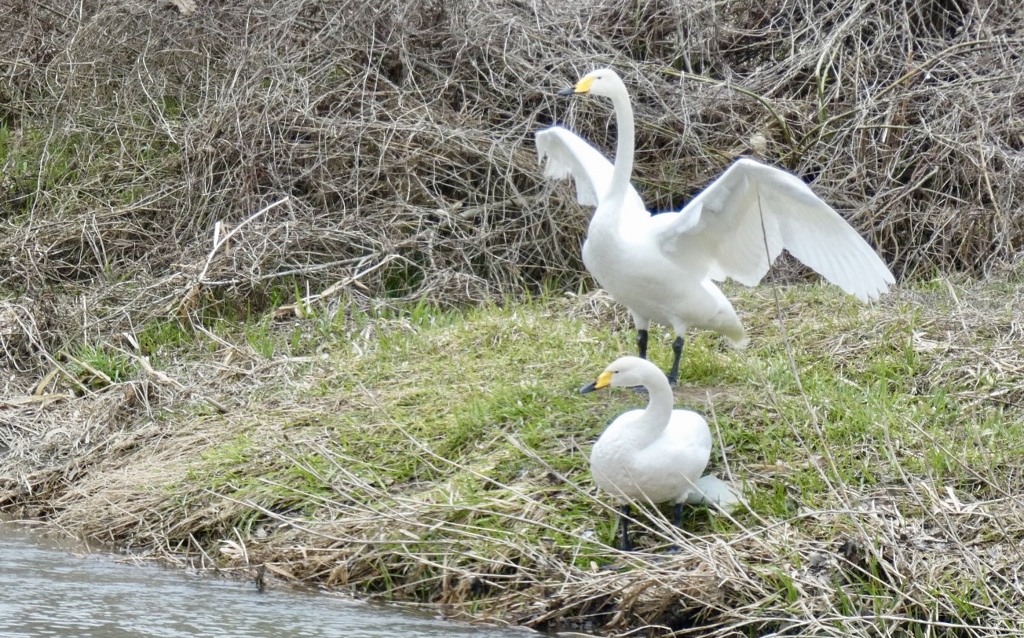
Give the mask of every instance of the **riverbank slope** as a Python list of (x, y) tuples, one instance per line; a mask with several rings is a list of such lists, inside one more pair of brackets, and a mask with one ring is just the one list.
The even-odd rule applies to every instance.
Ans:
[[(706, 334), (689, 340), (677, 403), (706, 413), (717, 437), (710, 471), (748, 485), (750, 509), (728, 518), (694, 507), (679, 530), (649, 507), (639, 516), (641, 552), (625, 555), (613, 550), (614, 510), (591, 482), (586, 462), (592, 442), (615, 413), (643, 404), (643, 397), (625, 391), (583, 396), (575, 391), (617, 356), (634, 350), (628, 320), (599, 293), (455, 311), (418, 306), (373, 317), (351, 310), (245, 323), (219, 322), (204, 333), (160, 323), (134, 337), (146, 350), (104, 351), (89, 363), (63, 365), (48, 392), (0, 401), (8, 449), (0, 469), (0, 504), (6, 511), (43, 519), (71, 532), (170, 561), (227, 571), (246, 578), (294, 580), (386, 599), (429, 603), (453, 617), (612, 634), (649, 625), (657, 633), (702, 626), (705, 633), (795, 631), (870, 636), (879, 631), (969, 631), (986, 636), (1019, 625), (1022, 591), (1016, 577), (1024, 516), (1019, 480), (1024, 464), (1020, 303), (1020, 284), (981, 285), (937, 280), (866, 307), (830, 288), (806, 285), (736, 292), (754, 335), (750, 351), (731, 351)], [(671, 334), (658, 332), (651, 345), (656, 361), (667, 363)], [(102, 370), (120, 369), (124, 378), (83, 392)]]

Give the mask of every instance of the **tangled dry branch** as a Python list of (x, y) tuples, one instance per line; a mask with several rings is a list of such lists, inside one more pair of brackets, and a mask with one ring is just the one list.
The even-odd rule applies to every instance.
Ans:
[[(89, 321), (107, 324), (244, 297), (247, 307), (266, 307), (275, 289), (312, 295), (342, 281), (352, 293), (377, 298), (412, 296), (453, 303), (520, 292), (547, 281), (575, 287), (582, 276), (578, 247), (587, 219), (566, 187), (543, 184), (534, 156), (531, 133), (553, 121), (564, 121), (607, 150), (613, 146), (607, 107), (596, 100), (569, 105), (552, 94), (583, 71), (604, 64), (620, 67), (634, 94), (639, 122), (638, 187), (655, 210), (680, 205), (738, 154), (754, 149), (805, 178), (871, 239), (903, 276), (944, 270), (984, 271), (1012, 262), (1024, 242), (1020, 195), (1024, 165), (1024, 75), (1021, 13), (993, 0), (861, 0), (736, 3), (609, 0), (595, 3), (501, 0), (342, 2), (316, 0), (174, 3), (125, 0), (109, 3), (58, 0), (48, 3), (11, 3), (0, 9), (1, 214), (8, 226), (0, 240), (0, 282), (31, 299), (58, 324), (42, 333), (51, 343), (81, 332)], [(206, 263), (214, 234), (285, 198), (287, 203), (251, 222)], [(86, 312), (66, 313), (67, 298), (52, 293), (55, 284), (86, 300)]]

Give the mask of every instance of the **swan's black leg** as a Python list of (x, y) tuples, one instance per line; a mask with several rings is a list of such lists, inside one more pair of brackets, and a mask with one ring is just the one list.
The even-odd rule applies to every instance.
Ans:
[[(683, 503), (675, 503), (673, 506), (673, 522), (676, 527), (681, 529), (683, 526)], [(673, 543), (668, 549), (668, 553), (676, 553), (680, 551), (679, 546)]]
[(622, 505), (619, 510), (620, 514), (619, 518), (620, 528), (620, 545), (619, 547), (621, 551), (632, 551), (632, 549), (629, 537), (628, 524), (628, 519), (631, 514), (631, 509), (629, 503)]
[(648, 330), (644, 329), (638, 329), (637, 341), (638, 347), (639, 357), (646, 359), (647, 355), (648, 335)]
[[(647, 355), (648, 335), (648, 329), (638, 329), (637, 341), (639, 357), (646, 359)], [(641, 386), (636, 386), (632, 388), (634, 392), (645, 394), (647, 391), (645, 387)]]
[(668, 378), (670, 385), (675, 386), (678, 380), (679, 366), (684, 343), (683, 337), (678, 335), (673, 343), (672, 348), (674, 355), (673, 363), (669, 373)]

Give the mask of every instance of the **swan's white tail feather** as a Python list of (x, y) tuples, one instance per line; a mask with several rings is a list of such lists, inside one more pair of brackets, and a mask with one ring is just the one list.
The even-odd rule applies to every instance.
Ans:
[(742, 505), (746, 506), (746, 502), (739, 489), (731, 484), (712, 475), (708, 474), (697, 480), (695, 487), (691, 490), (686, 499), (686, 504), (717, 504), (723, 511), (732, 512)]
[(741, 350), (745, 349), (749, 343), (749, 337), (745, 332), (741, 336), (737, 337), (729, 335), (725, 335), (730, 345), (731, 346), (736, 349)]

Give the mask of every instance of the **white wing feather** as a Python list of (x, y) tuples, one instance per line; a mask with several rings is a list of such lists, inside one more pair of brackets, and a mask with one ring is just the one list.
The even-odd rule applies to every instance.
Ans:
[[(535, 140), (538, 156), (538, 162), (544, 164), (544, 176), (556, 179), (573, 178), (577, 189), (577, 200), (582, 205), (597, 207), (606, 194), (606, 190), (610, 184), (613, 171), (613, 164), (597, 150), (577, 135), (559, 126), (555, 126), (536, 132)], [(624, 200), (624, 209), (646, 211), (644, 203), (631, 184)]]
[(839, 214), (821, 199), (799, 178), (785, 171), (745, 158), (737, 161), (678, 213), (656, 215), (660, 243), (667, 254), (675, 255), (689, 265), (702, 262), (707, 265), (707, 276), (719, 280), (730, 277), (746, 285), (757, 285), (784, 247), (799, 260), (848, 293), (865, 302), (876, 299), (896, 280), (875, 252)]

